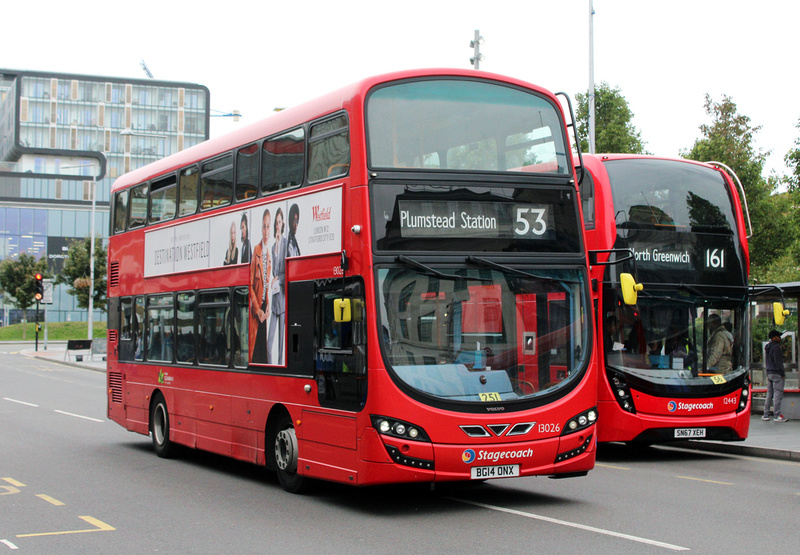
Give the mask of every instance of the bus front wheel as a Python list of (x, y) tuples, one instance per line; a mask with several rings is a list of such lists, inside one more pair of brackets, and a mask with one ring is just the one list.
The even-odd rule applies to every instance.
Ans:
[(171, 441), (169, 437), (170, 424), (166, 401), (159, 392), (153, 399), (150, 416), (150, 432), (155, 453), (162, 458), (168, 458), (174, 454), (175, 450), (175, 446)]
[(279, 482), (285, 491), (293, 493), (299, 492), (304, 488), (305, 478), (297, 472), (298, 466), (298, 444), (295, 429), (289, 415), (283, 415), (277, 425), (277, 432), (274, 438), (274, 461)]

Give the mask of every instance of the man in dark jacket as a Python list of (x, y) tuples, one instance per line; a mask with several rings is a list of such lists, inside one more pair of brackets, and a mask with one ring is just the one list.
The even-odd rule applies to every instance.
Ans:
[(781, 410), (785, 383), (785, 374), (781, 344), (781, 333), (776, 330), (771, 330), (768, 335), (770, 340), (765, 349), (765, 360), (767, 384), (767, 395), (765, 400), (764, 413), (761, 420), (770, 421), (769, 410), (774, 398), (774, 417), (775, 422), (783, 422), (788, 421), (783, 415)]

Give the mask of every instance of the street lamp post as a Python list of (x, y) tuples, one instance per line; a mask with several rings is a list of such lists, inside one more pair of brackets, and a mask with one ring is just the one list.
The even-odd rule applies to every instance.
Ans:
[(94, 304), (93, 300), (94, 292), (95, 270), (95, 229), (96, 207), (96, 178), (94, 175), (92, 179), (91, 192), (92, 199), (91, 212), (90, 235), (90, 280), (88, 306), (88, 330), (87, 332), (89, 341), (93, 339), (93, 318)]

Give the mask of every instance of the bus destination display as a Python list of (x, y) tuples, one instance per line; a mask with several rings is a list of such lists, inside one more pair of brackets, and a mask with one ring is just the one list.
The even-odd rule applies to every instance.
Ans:
[(449, 237), (472, 238), (505, 238), (529, 240), (554, 239), (554, 231), (552, 207), (546, 204), (526, 204), (491, 202), (478, 202), (458, 200), (435, 201), (429, 200), (398, 200), (398, 212), (400, 233), (403, 238), (434, 238)]

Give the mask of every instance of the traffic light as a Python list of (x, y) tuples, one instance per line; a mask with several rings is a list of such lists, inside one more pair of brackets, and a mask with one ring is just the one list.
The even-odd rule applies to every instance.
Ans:
[(36, 273), (34, 277), (35, 277), (35, 301), (41, 301), (43, 298), (44, 289), (43, 288), (43, 275), (40, 273)]

